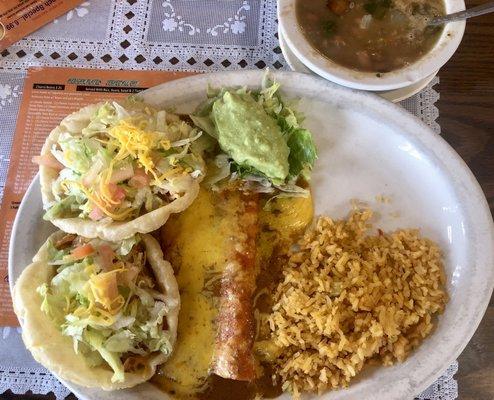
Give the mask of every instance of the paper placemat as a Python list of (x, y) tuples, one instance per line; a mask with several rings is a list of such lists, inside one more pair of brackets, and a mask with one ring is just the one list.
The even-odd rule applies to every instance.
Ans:
[(14, 0), (12, 1), (4, 1), (0, 2), (0, 50), (4, 50), (9, 46), (34, 31), (80, 4), (84, 0)]

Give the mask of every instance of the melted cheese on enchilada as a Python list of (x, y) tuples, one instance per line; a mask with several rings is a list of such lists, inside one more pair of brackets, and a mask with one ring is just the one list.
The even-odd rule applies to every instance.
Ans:
[[(197, 198), (187, 210), (168, 221), (162, 232), (163, 244), (165, 256), (174, 266), (181, 295), (181, 308), (179, 316), (178, 338), (175, 350), (170, 359), (154, 379), (161, 386), (167, 390), (183, 394), (188, 394), (200, 391), (210, 372), (215, 354), (215, 344), (218, 328), (215, 322), (218, 312), (221, 283), (225, 270), (233, 262), (237, 263), (234, 249), (242, 249), (242, 252), (248, 252), (245, 246), (246, 237), (243, 226), (239, 222), (239, 218), (246, 220), (244, 197), (239, 191), (217, 193), (201, 189)], [(255, 208), (251, 213), (253, 216), (252, 223), (256, 223), (257, 213)]]
[[(253, 358), (252, 344), (255, 334), (252, 308), (257, 274), (261, 271), (257, 284), (263, 286), (270, 278), (263, 271), (269, 270), (269, 263), (275, 249), (292, 243), (293, 237), (301, 234), (312, 219), (313, 214), (312, 199), (296, 198), (275, 199), (264, 206), (265, 201), (258, 202), (260, 206), (246, 207), (246, 202), (256, 202), (257, 198), (247, 197), (237, 190), (220, 194), (201, 189), (199, 196), (187, 210), (169, 220), (163, 229), (162, 234), (165, 257), (174, 265), (181, 294), (182, 307), (179, 316), (178, 339), (173, 355), (152, 380), (166, 391), (188, 397), (201, 397), (211, 373), (216, 372), (233, 379), (250, 376), (253, 372), (242, 367)], [(236, 268), (243, 271), (243, 278), (238, 291), (225, 276), (231, 273), (232, 262), (239, 264)], [(205, 398), (213, 394), (215, 388), (210, 387)], [(238, 259), (238, 252), (251, 256)], [(240, 344), (241, 351), (235, 351), (235, 343)], [(243, 301), (238, 301), (238, 296), (244, 296)], [(256, 240), (251, 240), (254, 233)]]

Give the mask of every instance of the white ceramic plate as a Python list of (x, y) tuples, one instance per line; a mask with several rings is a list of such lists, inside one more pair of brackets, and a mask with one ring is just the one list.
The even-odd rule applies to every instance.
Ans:
[[(418, 93), (430, 83), (437, 73), (437, 70), (436, 72), (421, 80), (411, 85), (402, 88), (386, 91), (379, 91), (374, 93), (385, 99), (395, 103), (406, 99)], [(318, 75), (309, 68), (293, 53), (283, 35), (283, 31), (279, 28), (278, 33), (280, 46), (283, 55), (288, 64), (293, 71)]]
[[(461, 159), (442, 138), (417, 119), (399, 107), (374, 95), (347, 89), (309, 75), (285, 72), (273, 74), (287, 97), (300, 98), (299, 109), (307, 115), (305, 125), (313, 131), (319, 151), (319, 157), (313, 173), (313, 187), (317, 214), (327, 214), (334, 217), (342, 217), (349, 211), (351, 198), (366, 201), (380, 214), (378, 225), (386, 230), (404, 227), (421, 227), (422, 233), (439, 242), (445, 253), (448, 292), (451, 299), (433, 334), (402, 364), (366, 370), (348, 389), (328, 392), (320, 399), (331, 400), (370, 399), (401, 400), (411, 398), (422, 391), (436, 379), (461, 352), (478, 326), (490, 298), (494, 281), (494, 237), (492, 219), (485, 198), (475, 178)], [(150, 103), (162, 106), (176, 106), (179, 112), (191, 111), (204, 98), (207, 86), (259, 86), (263, 71), (239, 71), (207, 75), (200, 75), (163, 84), (165, 89), (153, 88), (142, 93), (142, 97)], [(29, 188), (19, 209), (12, 233), (9, 262), (9, 274), (13, 283), (52, 229), (48, 223), (43, 221), (38, 179)], [(167, 399), (165, 395), (149, 384), (115, 393), (90, 390), (64, 382), (79, 398), (89, 400), (108, 400)], [(377, 194), (392, 198), (391, 204), (379, 204), (374, 199)], [(399, 211), (401, 218), (389, 216)]]

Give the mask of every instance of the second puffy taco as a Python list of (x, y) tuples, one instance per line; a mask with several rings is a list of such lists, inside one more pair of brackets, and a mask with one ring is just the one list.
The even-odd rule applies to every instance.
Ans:
[(140, 101), (129, 99), (121, 103), (109, 102), (90, 105), (66, 117), (49, 135), (42, 149), (41, 155), (33, 160), (40, 165), (40, 176), (43, 204), (46, 211), (45, 218), (64, 231), (92, 238), (98, 237), (105, 240), (118, 241), (139, 233), (148, 233), (157, 229), (165, 223), (170, 214), (179, 212), (188, 207), (197, 195), (200, 181), (204, 174), (204, 163), (200, 154), (198, 140), (202, 134), (175, 114), (148, 106)]
[(118, 244), (97, 239), (89, 239), (74, 235), (57, 232), (51, 236), (16, 282), (13, 292), (14, 308), (23, 329), (23, 340), (35, 359), (61, 378), (83, 386), (94, 387), (110, 390), (131, 387), (150, 379), (154, 374), (157, 366), (165, 362), (172, 352), (176, 341), (180, 296), (171, 265), (166, 261), (156, 240), (149, 235), (137, 235)]

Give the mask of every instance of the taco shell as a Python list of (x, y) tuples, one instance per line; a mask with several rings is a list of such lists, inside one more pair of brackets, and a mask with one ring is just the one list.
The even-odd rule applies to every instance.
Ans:
[[(50, 221), (58, 228), (68, 233), (72, 233), (89, 238), (94, 238), (98, 237), (104, 240), (116, 242), (130, 237), (137, 233), (150, 233), (165, 224), (171, 214), (178, 213), (186, 209), (198, 195), (200, 178), (193, 178), (189, 175), (184, 175), (183, 180), (184, 194), (172, 202), (129, 221), (111, 221), (106, 220), (98, 221), (76, 218), (55, 218)], [(57, 143), (59, 137), (62, 132), (78, 133), (89, 124), (91, 116), (105, 103), (97, 103), (85, 107), (65, 117), (61, 122), (48, 136), (41, 150), (41, 156), (49, 154), (53, 145)], [(42, 165), (39, 168), (42, 199), (45, 210), (55, 199), (52, 190), (52, 184), (57, 178), (59, 172), (55, 169)]]
[[(111, 383), (113, 372), (110, 367), (103, 365), (91, 367), (87, 364), (82, 354), (75, 354), (72, 338), (67, 336), (63, 336), (56, 326), (40, 308), (42, 300), (36, 289), (42, 284), (49, 282), (54, 275), (56, 267), (48, 264), (48, 240), (33, 259), (33, 263), (25, 268), (15, 285), (13, 291), (14, 310), (19, 319), (22, 329), (22, 337), (25, 344), (35, 359), (61, 379), (69, 381), (81, 386), (90, 387), (97, 387), (107, 391), (132, 387), (148, 380), (154, 375), (157, 366), (165, 362), (168, 357), (161, 352), (150, 356), (147, 367), (136, 372), (126, 372), (123, 382)], [(141, 235), (145, 246), (148, 260), (160, 289), (166, 296), (169, 312), (166, 318), (171, 335), (170, 340), (173, 348), (175, 344), (180, 304), (180, 297), (177, 284), (171, 264), (163, 259), (163, 255), (159, 245), (155, 239), (149, 235)], [(48, 239), (56, 240), (66, 234), (57, 232)]]

